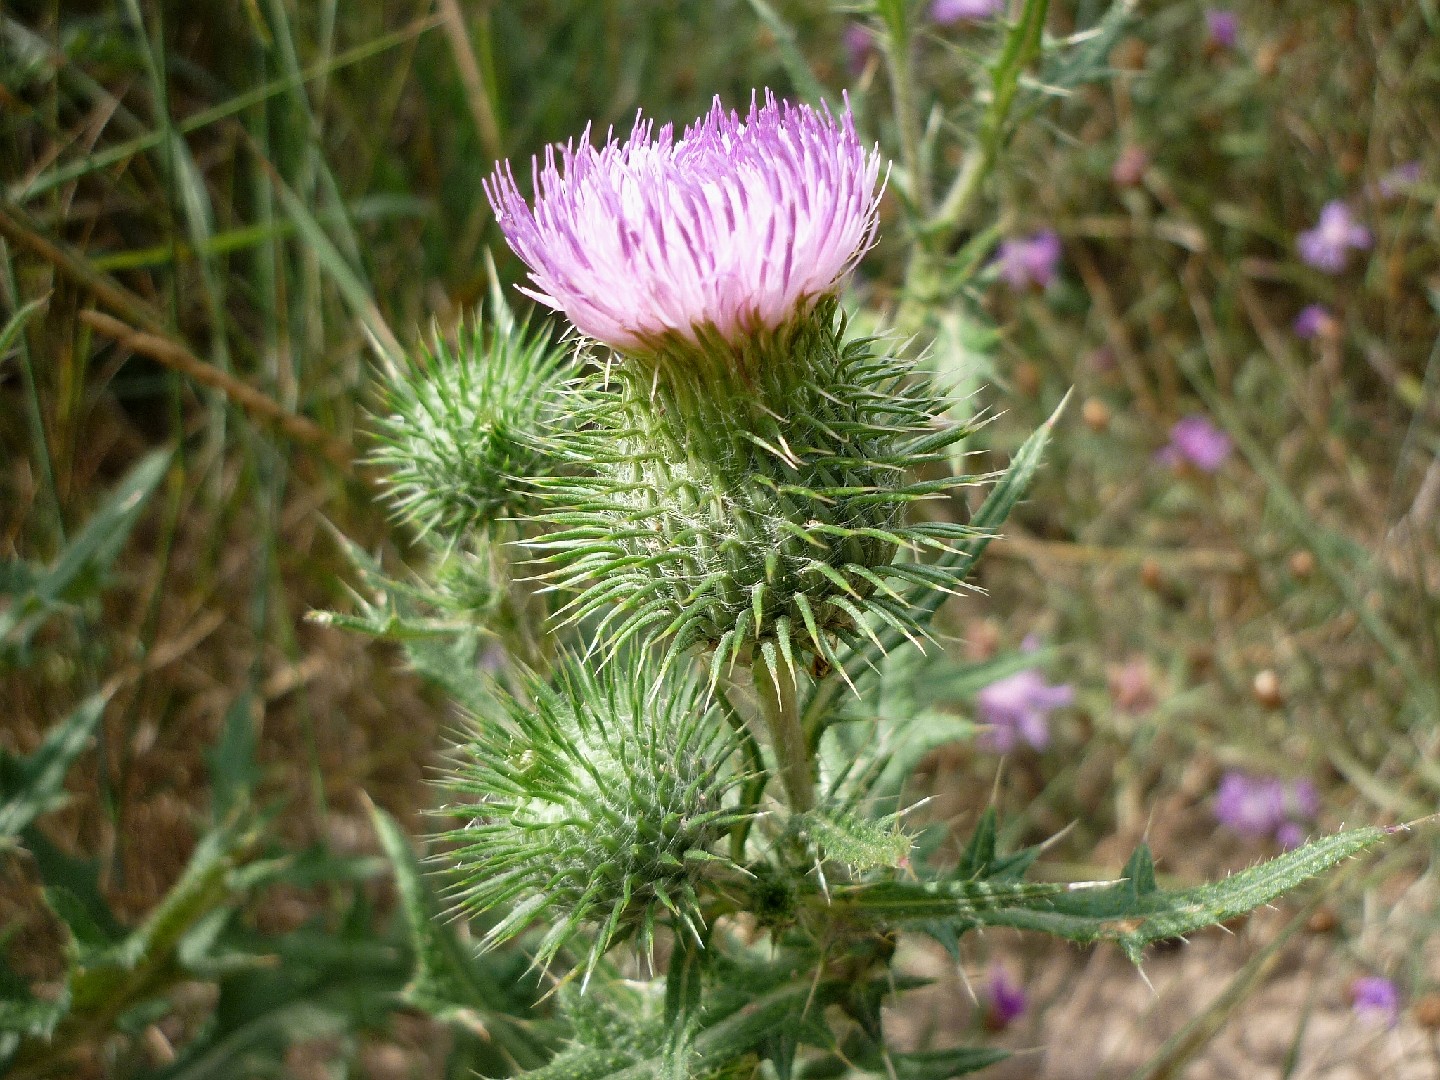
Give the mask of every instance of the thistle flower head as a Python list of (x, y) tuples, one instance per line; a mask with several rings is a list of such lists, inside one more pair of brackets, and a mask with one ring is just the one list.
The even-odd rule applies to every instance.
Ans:
[(656, 921), (668, 918), (678, 930), (697, 935), (701, 917), (697, 888), (704, 869), (725, 861), (709, 850), (744, 813), (726, 804), (726, 793), (744, 779), (727, 768), (735, 746), (732, 730), (704, 703), (704, 685), (690, 675), (660, 679), (648, 662), (612, 666), (600, 675), (570, 659), (548, 681), (532, 677), (523, 700), (496, 689), (496, 715), (478, 719), (457, 749), (454, 769), (444, 782), (454, 792), (478, 801), (448, 806), (444, 812), (470, 822), (441, 836), (456, 847), (446, 855), (457, 871), (455, 894), (459, 907), (476, 913), (511, 904), (511, 912), (488, 933), (487, 945), (507, 940), (538, 919), (553, 927), (538, 945), (536, 963), (546, 965), (583, 925), (595, 931), (582, 966), (589, 970), (616, 941), (637, 931), (647, 947)]
[(404, 367), (391, 371), (382, 391), (382, 412), (374, 418), (379, 445), (370, 458), (383, 469), (394, 516), (417, 525), (423, 533), (438, 532), (451, 540), (473, 529), (490, 530), (500, 521), (524, 512), (531, 502), (530, 481), (548, 474), (554, 463), (547, 441), (562, 418), (561, 391), (568, 369), (565, 352), (547, 330), (516, 321), (498, 300), (484, 326), (479, 318), (460, 327), (453, 342), (437, 336), (410, 357)]
[(753, 99), (747, 115), (725, 110), (719, 101), (677, 139), (672, 128), (638, 117), (629, 138), (592, 146), (588, 130), (579, 143), (547, 148), (543, 164), (534, 163), (534, 208), (522, 197), (508, 164), (500, 166), (484, 186), (508, 243), (531, 269), (529, 295), (566, 315), (580, 331), (625, 354), (652, 354), (718, 343), (734, 344), (757, 333), (776, 330), (835, 290), (873, 240), (880, 158), (860, 144), (848, 107), (838, 120), (828, 110), (778, 101), (767, 91), (762, 105)]

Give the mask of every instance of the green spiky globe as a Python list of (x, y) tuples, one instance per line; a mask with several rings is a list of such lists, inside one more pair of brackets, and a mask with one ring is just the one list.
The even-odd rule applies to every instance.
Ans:
[(460, 327), (453, 343), (437, 337), (408, 358), (405, 367), (391, 372), (383, 390), (383, 413), (374, 418), (379, 445), (370, 458), (382, 468), (394, 516), (417, 526), (424, 535), (434, 531), (453, 538), (474, 530), (492, 531), (498, 523), (525, 514), (532, 504), (531, 480), (554, 472), (554, 456), (546, 444), (564, 420), (562, 386), (570, 370), (566, 353), (547, 330), (514, 320), (507, 308), (493, 304), (487, 333), (480, 318)]
[(442, 837), (456, 846), (449, 856), (457, 871), (454, 894), (460, 908), (478, 913), (509, 904), (512, 910), (489, 932), (487, 944), (502, 942), (541, 918), (552, 925), (537, 949), (537, 963), (548, 963), (582, 926), (594, 934), (583, 964), (587, 972), (613, 943), (636, 932), (647, 949), (658, 919), (697, 936), (702, 924), (700, 886), (706, 870), (726, 861), (710, 850), (746, 814), (726, 804), (727, 793), (744, 779), (729, 767), (735, 747), (733, 731), (706, 705), (704, 684), (694, 676), (660, 678), (652, 665), (642, 662), (611, 665), (598, 675), (578, 660), (566, 660), (549, 681), (531, 680), (524, 700), (497, 690), (498, 716), (477, 721), (457, 750), (454, 770), (445, 786), (479, 802), (446, 807), (444, 813), (472, 820)]
[(852, 641), (869, 632), (871, 617), (910, 636), (919, 633), (900, 590), (916, 584), (947, 589), (957, 584), (922, 560), (974, 532), (948, 522), (907, 521), (907, 506), (965, 482), (959, 477), (917, 481), (915, 471), (947, 461), (946, 449), (971, 431), (940, 420), (945, 403), (913, 364), (875, 352), (873, 340), (845, 341), (845, 325), (832, 301), (763, 347), (784, 352), (784, 362), (745, 363), (745, 385), (723, 380), (723, 362), (695, 365), (692, 379), (677, 378), (672, 364), (663, 379), (649, 381), (624, 368), (590, 386), (591, 402), (570, 451), (576, 475), (546, 486), (559, 508), (543, 514), (553, 529), (537, 545), (557, 567), (549, 575), (558, 587), (576, 591), (563, 614), (575, 621), (600, 612), (599, 634), (615, 649), (629, 640), (670, 640), (672, 656), (698, 644), (714, 650), (714, 670), (759, 648), (772, 668), (780, 656), (792, 667), (802, 653), (838, 663), (832, 639)]

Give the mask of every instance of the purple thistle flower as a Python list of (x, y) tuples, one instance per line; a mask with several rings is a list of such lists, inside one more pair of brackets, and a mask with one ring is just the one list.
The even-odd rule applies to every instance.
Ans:
[(875, 238), (880, 156), (860, 145), (848, 106), (838, 120), (828, 111), (778, 101), (767, 90), (762, 106), (753, 97), (748, 116), (725, 110), (717, 97), (711, 110), (676, 139), (671, 124), (654, 131), (652, 122), (639, 116), (627, 142), (610, 137), (603, 147), (592, 146), (588, 128), (580, 143), (547, 147), (543, 165), (532, 160), (536, 195), (533, 211), (519, 192), (509, 162), (500, 165), (483, 186), (507, 241), (531, 270), (529, 296), (565, 314), (580, 331), (620, 351), (658, 351), (672, 344), (693, 347), (715, 337), (732, 344), (784, 325), (836, 290)]
[(1382, 200), (1392, 200), (1402, 195), (1420, 181), (1422, 175), (1421, 166), (1418, 161), (1412, 161), (1400, 165), (1390, 170), (1377, 180), (1374, 187), (1375, 194)]
[(1052, 230), (1044, 230), (1029, 237), (1008, 239), (1000, 244), (995, 261), (999, 274), (1013, 289), (1023, 290), (1032, 285), (1041, 289), (1048, 288), (1056, 279), (1061, 250), (1059, 235)]
[(1219, 469), (1231, 452), (1231, 439), (1204, 415), (1192, 415), (1181, 419), (1172, 427), (1170, 442), (1157, 453), (1157, 460), (1171, 466), (1187, 463), (1206, 472), (1213, 472)]
[(1365, 976), (1354, 979), (1350, 987), (1354, 1013), (1363, 1019), (1382, 1022), (1388, 1027), (1393, 1027), (1399, 1020), (1400, 997), (1398, 988), (1393, 981), (1380, 976)]
[(1292, 325), (1293, 332), (1299, 337), (1306, 340), (1331, 336), (1338, 327), (1334, 316), (1327, 308), (1319, 304), (1310, 304), (1297, 315)]
[(1303, 261), (1321, 271), (1332, 274), (1337, 274), (1344, 270), (1351, 249), (1368, 250), (1373, 242), (1371, 232), (1355, 220), (1348, 206), (1342, 200), (1333, 200), (1325, 204), (1315, 227), (1300, 233), (1297, 238), (1297, 249)]
[(981, 720), (988, 728), (981, 738), (986, 747), (1003, 754), (1013, 750), (1022, 740), (1037, 749), (1043, 749), (1049, 740), (1048, 713), (1054, 709), (1070, 704), (1074, 696), (1073, 687), (1066, 684), (1050, 685), (1036, 669), (1025, 669), (995, 681), (979, 691), (976, 697), (977, 711)]
[(1237, 15), (1230, 10), (1213, 8), (1204, 12), (1209, 44), (1215, 49), (1232, 49), (1238, 44), (1239, 23)]
[(1022, 986), (1012, 978), (1007, 969), (998, 963), (989, 968), (985, 990), (985, 1024), (993, 1030), (1001, 1030), (1011, 1025), (1024, 1014), (1028, 1006), (1028, 996)]
[(962, 21), (978, 21), (999, 16), (1005, 9), (1007, 0), (933, 0), (929, 10), (930, 19), (939, 25), (949, 25)]

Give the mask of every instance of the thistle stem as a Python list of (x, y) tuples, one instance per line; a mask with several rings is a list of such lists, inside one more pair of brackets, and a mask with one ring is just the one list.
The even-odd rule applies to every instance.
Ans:
[(752, 666), (752, 675), (764, 719), (779, 768), (780, 776), (792, 812), (803, 813), (814, 807), (814, 794), (810, 758), (797, 704), (795, 673), (789, 665), (778, 663), (772, 664), (757, 656)]

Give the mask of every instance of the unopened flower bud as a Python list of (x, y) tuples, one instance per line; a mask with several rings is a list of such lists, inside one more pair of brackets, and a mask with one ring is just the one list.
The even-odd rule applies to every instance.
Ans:
[(1301, 549), (1292, 553), (1288, 561), (1289, 568), (1292, 575), (1300, 581), (1308, 580), (1314, 573), (1316, 566), (1314, 555), (1309, 550)]
[[(661, 678), (649, 663), (612, 664), (596, 675), (584, 661), (566, 660), (549, 681), (533, 677), (522, 701), (495, 687), (496, 716), (481, 717), (455, 752), (454, 770), (445, 782), (452, 791), (479, 800), (445, 807), (447, 815), (471, 819), (442, 837), (453, 845), (458, 905), (477, 913), (508, 902), (525, 915), (502, 920), (486, 943), (499, 944), (539, 918), (574, 929), (583, 923), (602, 929), (584, 966), (591, 969), (615, 937), (635, 930), (645, 942), (658, 920), (671, 919), (677, 932), (697, 934), (701, 918), (695, 885), (704, 869), (726, 861), (711, 849), (745, 813), (727, 805), (726, 793), (745, 779), (729, 768), (736, 746), (732, 730), (705, 703), (705, 685), (695, 676)], [(551, 934), (542, 946), (540, 962), (548, 962), (565, 942), (565, 934)]]
[(1252, 688), (1253, 694), (1257, 702), (1266, 709), (1279, 709), (1284, 703), (1279, 677), (1273, 669), (1265, 669), (1256, 674), (1253, 681)]

